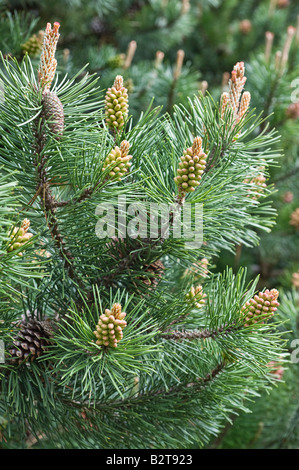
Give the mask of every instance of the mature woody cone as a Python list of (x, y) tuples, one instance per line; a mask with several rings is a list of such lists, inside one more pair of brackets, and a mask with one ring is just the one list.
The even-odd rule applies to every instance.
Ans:
[(60, 100), (54, 92), (48, 92), (44, 94), (42, 101), (43, 116), (48, 122), (51, 131), (58, 136), (62, 135), (64, 127), (64, 113), (63, 106)]
[(9, 351), (11, 356), (9, 361), (20, 363), (24, 361), (33, 360), (41, 356), (45, 349), (50, 345), (53, 332), (53, 327), (50, 320), (39, 321), (33, 318), (22, 320), (20, 324), (19, 323), (20, 330), (16, 338), (14, 339), (13, 344)]
[(144, 267), (144, 271), (149, 275), (142, 276), (140, 279), (145, 285), (149, 287), (149, 289), (155, 289), (157, 286), (163, 275), (165, 270), (165, 266), (163, 264), (160, 260), (156, 260), (158, 261), (155, 261), (149, 265)]

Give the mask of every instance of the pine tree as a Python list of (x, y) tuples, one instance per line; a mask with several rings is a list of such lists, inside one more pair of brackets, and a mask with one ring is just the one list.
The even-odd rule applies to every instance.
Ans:
[[(187, 105), (174, 105), (171, 115), (150, 107), (135, 122), (130, 115), (130, 94), (121, 126), (112, 126), (104, 110), (110, 109), (112, 95), (104, 96), (98, 76), (78, 73), (75, 77), (57, 75), (56, 47), (60, 36), (60, 24), (46, 25), (39, 65), (35, 67), (27, 54), (22, 61), (2, 57), (2, 79), (0, 158), (7, 208), (1, 216), (1, 294), (5, 300), (1, 304), (1, 337), (4, 343), (5, 362), (1, 364), (1, 434), (3, 447), (26, 447), (29, 435), (40, 445), (68, 448), (187, 448), (191, 445), (203, 446), (221, 430), (232, 414), (247, 410), (246, 403), (274, 385), (278, 379), (268, 366), (270, 361), (285, 361), (283, 334), (278, 331), (276, 309), (279, 305), (278, 290), (257, 289), (258, 278), (248, 284), (245, 268), (234, 274), (230, 268), (219, 274), (207, 273), (207, 263), (224, 248), (233, 253), (236, 245), (256, 246), (260, 240), (256, 229), (269, 231), (274, 224), (275, 212), (266, 198), (272, 193), (270, 185), (263, 189), (251, 179), (261, 172), (266, 176), (280, 154), (274, 148), (279, 137), (275, 130), (259, 132), (263, 120), (248, 108), (237, 120), (230, 106), (222, 113), (221, 104), (208, 95), (188, 97)], [(237, 63), (232, 73), (232, 84), (236, 69), (245, 77), (244, 63)], [(202, 234), (198, 223), (203, 220), (203, 240), (194, 240), (194, 233)], [(167, 225), (158, 212), (168, 206)], [(263, 315), (255, 302), (256, 295), (263, 300)], [(248, 185), (260, 196), (248, 197)], [(191, 223), (187, 231), (184, 214), (189, 214)], [(118, 88), (119, 77), (110, 84)], [(242, 88), (237, 98), (242, 103)]]

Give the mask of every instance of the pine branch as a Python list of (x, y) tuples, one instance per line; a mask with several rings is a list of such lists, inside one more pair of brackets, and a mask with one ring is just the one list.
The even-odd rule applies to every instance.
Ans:
[(179, 341), (186, 340), (194, 340), (210, 338), (214, 338), (219, 335), (223, 333), (228, 334), (239, 329), (239, 326), (232, 326), (227, 328), (227, 324), (223, 325), (225, 326), (220, 326), (213, 330), (206, 329), (195, 331), (197, 330), (190, 331), (180, 330), (165, 334), (163, 333), (162, 338), (169, 340)]
[[(64, 265), (72, 279), (78, 281), (73, 264), (74, 262), (74, 257), (68, 248), (66, 248), (64, 240), (59, 230), (58, 224), (58, 220), (56, 216), (56, 200), (52, 194), (47, 174), (46, 163), (47, 165), (47, 157), (44, 152), (46, 141), (46, 134), (45, 134), (43, 118), (37, 117), (34, 125), (35, 129), (34, 135), (35, 139), (35, 156), (36, 158), (34, 164), (37, 168), (37, 177), (38, 181), (37, 186), (37, 192), (40, 197), (41, 203), (50, 233), (55, 242), (55, 243), (64, 262)], [(78, 284), (82, 284), (80, 280)]]

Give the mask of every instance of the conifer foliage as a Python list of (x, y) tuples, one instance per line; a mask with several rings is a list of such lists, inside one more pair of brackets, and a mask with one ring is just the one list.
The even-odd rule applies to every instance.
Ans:
[[(232, 72), (230, 102), (234, 119), (208, 96), (190, 97), (187, 106), (176, 105), (172, 115), (159, 113), (159, 109), (148, 109), (134, 124), (129, 114), (129, 96), (120, 75), (104, 96), (99, 78), (85, 74), (73, 77), (57, 75), (55, 54), (60, 24), (46, 25), (39, 65), (36, 69), (27, 55), (21, 63), (2, 58), (3, 97), (0, 114), (0, 155), (1, 187), (5, 201), (1, 217), (0, 250), (1, 337), (4, 343), (5, 361), (1, 365), (1, 435), (4, 446), (17, 445), (25, 447), (28, 436), (57, 447), (144, 448), (187, 448), (191, 445), (202, 446), (224, 426), (231, 414), (246, 410), (246, 401), (274, 384), (277, 378), (268, 368), (269, 361), (284, 361), (283, 341), (276, 329), (275, 309), (278, 305), (278, 291), (265, 289), (256, 296), (256, 281), (248, 285), (244, 269), (235, 274), (229, 269), (217, 276), (207, 272), (207, 261), (224, 248), (233, 251), (236, 244), (256, 245), (259, 240), (256, 229), (270, 231), (275, 215), (267, 199), (272, 187), (264, 187), (258, 198), (248, 197), (248, 179), (252, 190), (260, 191), (260, 186), (252, 179), (263, 170), (264, 178), (278, 156), (272, 148), (278, 138), (275, 132), (259, 133), (260, 118), (255, 116), (241, 92), (245, 84), (244, 63), (238, 62)], [(180, 237), (175, 237), (171, 229), (178, 226), (176, 217), (188, 209), (194, 234), (201, 218), (203, 227), (202, 240), (190, 248), (186, 243), (195, 241), (185, 230), (185, 222), (179, 219)], [(163, 203), (170, 207), (168, 232), (158, 216), (157, 206)], [(138, 222), (157, 222), (156, 231), (140, 230), (136, 235), (136, 212)], [(108, 212), (105, 230), (101, 224), (104, 207)], [(113, 222), (120, 221), (116, 230)]]

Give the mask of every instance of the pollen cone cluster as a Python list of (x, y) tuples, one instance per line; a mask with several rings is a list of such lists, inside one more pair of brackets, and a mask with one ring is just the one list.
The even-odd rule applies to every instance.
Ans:
[(192, 286), (190, 290), (186, 295), (186, 302), (196, 307), (197, 308), (201, 308), (205, 303), (205, 299), (206, 295), (203, 291), (203, 289), (202, 285), (195, 286), (197, 287)]
[(242, 94), (246, 82), (244, 62), (238, 62), (234, 67), (233, 71), (231, 72), (231, 76), (228, 83), (229, 88), (229, 92), (224, 92), (221, 97), (221, 116), (223, 120), (227, 107), (228, 107), (232, 110), (234, 122), (234, 124), (238, 123), (248, 110), (250, 102), (251, 97), (250, 93), (246, 91)]
[(94, 333), (97, 339), (96, 344), (103, 346), (116, 348), (119, 342), (123, 337), (123, 329), (127, 326), (127, 322), (124, 320), (126, 313), (122, 311), (122, 307), (119, 303), (115, 303), (110, 310), (106, 309), (104, 314), (100, 316), (96, 329)]
[(128, 92), (123, 83), (123, 77), (119, 74), (115, 79), (113, 86), (110, 88), (108, 88), (105, 98), (105, 106), (106, 122), (109, 127), (117, 131), (121, 130), (124, 126), (126, 120), (128, 116)]
[(255, 185), (257, 187), (248, 190), (249, 194), (247, 195), (252, 199), (256, 200), (263, 195), (264, 189), (267, 187), (266, 182), (266, 178), (263, 174), (259, 174), (259, 175), (255, 177), (250, 180), (248, 179), (244, 180), (244, 183)]
[(21, 46), (23, 54), (27, 54), (31, 57), (35, 57), (39, 54), (41, 53), (43, 42), (44, 35), (44, 31), (39, 31), (38, 35), (34, 34)]
[[(11, 240), (11, 242), (8, 247), (8, 252), (19, 249), (23, 245), (28, 242), (33, 235), (32, 233), (28, 232), (28, 230), (30, 226), (30, 222), (27, 218), (25, 219), (24, 219), (20, 227), (15, 227), (12, 232), (10, 236)], [(22, 256), (22, 253), (18, 252), (18, 255)]]
[(199, 137), (195, 137), (192, 147), (187, 148), (183, 153), (177, 172), (177, 175), (174, 179), (175, 183), (178, 185), (179, 193), (184, 194), (194, 191), (199, 184), (205, 169), (207, 156), (202, 149), (202, 139)]
[(64, 113), (63, 106), (60, 100), (57, 95), (53, 92), (49, 91), (43, 95), (42, 102), (42, 107), (43, 115), (49, 126), (51, 131), (58, 136), (62, 135), (64, 127)]
[(125, 140), (121, 142), (120, 147), (116, 146), (114, 147), (106, 158), (103, 165), (102, 171), (110, 169), (108, 174), (110, 179), (120, 181), (122, 177), (126, 174), (131, 165), (130, 159), (131, 160), (133, 155), (128, 155), (130, 145), (129, 142)]
[(273, 315), (279, 305), (277, 299), (279, 295), (278, 290), (274, 289), (271, 290), (267, 289), (263, 292), (260, 292), (251, 299), (242, 307), (241, 312), (246, 318), (246, 326), (252, 325), (252, 324), (269, 320)]

